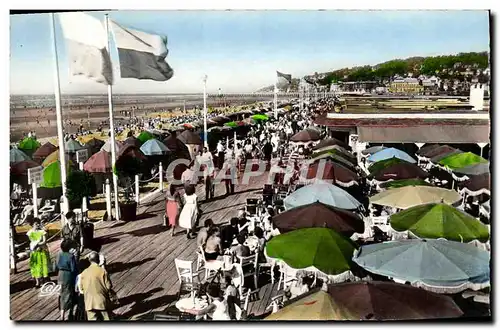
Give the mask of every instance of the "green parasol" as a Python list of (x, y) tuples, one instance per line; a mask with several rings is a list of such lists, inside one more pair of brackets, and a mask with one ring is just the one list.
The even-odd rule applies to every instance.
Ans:
[(33, 152), (40, 147), (41, 144), (35, 139), (31, 137), (26, 137), (20, 142), (19, 143), (19, 149), (25, 151), (33, 151)]
[(407, 186), (431, 186), (433, 185), (429, 183), (424, 180), (420, 179), (403, 179), (401, 180), (396, 180), (390, 181), (380, 184), (380, 187), (385, 189), (396, 188)]
[(404, 160), (394, 157), (391, 158), (379, 161), (376, 162), (371, 165), (368, 169), (371, 175), (375, 175), (377, 171), (379, 171), (389, 167), (396, 164), (403, 163), (409, 163)]
[(267, 115), (261, 114), (255, 114), (257, 115), (253, 115), (251, 118), (255, 120), (261, 120), (266, 121), (264, 120), (269, 120), (269, 117)]
[(137, 138), (141, 143), (144, 143), (149, 140), (154, 138), (153, 134), (147, 131), (142, 131)]
[(273, 237), (266, 245), (266, 252), (269, 257), (279, 259), (283, 261), (292, 268), (297, 269), (318, 270), (329, 275), (337, 275), (350, 270), (351, 261), (355, 248), (352, 242), (333, 230), (328, 228), (303, 228)]
[[(60, 161), (58, 160), (50, 164), (43, 170), (43, 175), (42, 173), (43, 180), (40, 185), (40, 187), (51, 188), (61, 187), (62, 185), (61, 180)], [(68, 161), (67, 168), (67, 172), (66, 174), (68, 175), (71, 169), (71, 168)]]
[(230, 127), (233, 128), (238, 127), (238, 124), (234, 121), (230, 121), (232, 122), (225, 123), (224, 126)]
[(391, 216), (390, 223), (392, 227), (397, 231), (409, 231), (421, 238), (443, 238), (450, 240), (461, 242), (469, 242), (476, 239), (482, 242), (486, 242), (489, 238), (489, 232), (486, 226), (476, 219), (469, 215), (453, 207), (443, 203), (432, 203), (412, 207)]
[(451, 169), (460, 169), (469, 166), (482, 163), (487, 163), (487, 160), (473, 153), (469, 152), (465, 152), (463, 153), (450, 155), (440, 160), (439, 164), (447, 167)]

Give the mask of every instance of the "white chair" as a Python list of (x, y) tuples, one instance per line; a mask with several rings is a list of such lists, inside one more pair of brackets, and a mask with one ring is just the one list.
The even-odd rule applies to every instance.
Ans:
[(241, 276), (240, 295), (242, 294), (242, 289), (244, 286), (244, 279), (249, 276), (253, 276), (254, 280), (255, 289), (259, 288), (258, 287), (258, 271), (257, 273), (258, 265), (258, 253), (254, 253), (256, 254), (245, 257), (237, 256), (238, 262), (237, 266)]
[(219, 260), (206, 260), (205, 255), (203, 248), (203, 247), (199, 246), (199, 251), (197, 251), (198, 258), (197, 259), (197, 272), (201, 272), (204, 268), (205, 272), (205, 275), (204, 280), (206, 280), (217, 273), (223, 266), (223, 262)]
[(180, 285), (178, 295), (178, 299), (183, 292), (191, 292), (198, 286), (200, 281), (199, 278), (199, 273), (193, 271), (193, 261), (188, 261), (177, 259), (174, 260)]
[[(266, 259), (266, 262), (264, 263), (258, 263), (257, 266), (257, 273), (260, 274), (260, 270), (263, 268), (269, 268), (269, 272), (271, 277), (271, 282), (273, 285), (275, 281), (274, 276), (274, 270), (276, 266), (276, 260), (268, 257), (266, 252), (264, 248), (264, 252), (263, 252)], [(260, 247), (258, 247), (257, 250), (260, 250)]]
[(297, 280), (297, 270), (291, 268), (283, 262), (279, 262), (280, 272), (280, 278), (278, 284), (278, 289), (279, 291), (282, 284), (283, 286), (283, 290), (285, 290), (290, 286), (292, 282)]

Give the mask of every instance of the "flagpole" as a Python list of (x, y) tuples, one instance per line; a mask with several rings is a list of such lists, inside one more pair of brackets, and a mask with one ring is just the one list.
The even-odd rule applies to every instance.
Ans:
[[(116, 220), (120, 219), (119, 205), (118, 200), (118, 180), (117, 176), (114, 171), (116, 160), (116, 155), (115, 134), (114, 123), (112, 95), (112, 85), (108, 83), (108, 104), (110, 127), (111, 149), (113, 176), (114, 199), (115, 203), (115, 214)], [(107, 46), (108, 54), (110, 54), (110, 50), (111, 48), (110, 44), (109, 31), (109, 19), (108, 14), (105, 14), (105, 26), (107, 42)]]
[(274, 90), (274, 115), (276, 120), (278, 118), (277, 107), (277, 99), (278, 97), (277, 92), (278, 94), (277, 85), (277, 77), (275, 77)]
[[(51, 30), (53, 45), (53, 51), (55, 68), (54, 81), (55, 102), (56, 108), (56, 120), (58, 137), (59, 151), (60, 169), (63, 200), (63, 212), (69, 211), (68, 206), (66, 194), (66, 166), (64, 145), (63, 128), (62, 120), (63, 120), (61, 108), (61, 96), (60, 85), (59, 70), (57, 48), (56, 36), (55, 29), (55, 18), (54, 13), (51, 13)], [(64, 224), (64, 220), (62, 223)]]
[(204, 85), (203, 93), (204, 105), (204, 145), (207, 149), (208, 148), (207, 131), (207, 98), (206, 89), (207, 75), (205, 75), (203, 79)]

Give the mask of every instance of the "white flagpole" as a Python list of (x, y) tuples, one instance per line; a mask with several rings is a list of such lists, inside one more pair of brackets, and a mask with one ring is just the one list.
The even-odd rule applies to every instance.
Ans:
[[(59, 69), (58, 62), (57, 45), (55, 31), (55, 18), (54, 13), (51, 13), (51, 31), (53, 43), (53, 52), (55, 68), (54, 81), (54, 86), (56, 109), (56, 120), (58, 136), (59, 151), (60, 169), (62, 189), (63, 199), (63, 212), (69, 211), (68, 206), (66, 195), (66, 166), (64, 145), (63, 128), (62, 120), (63, 120), (61, 108), (61, 93), (60, 88)], [(65, 225), (64, 221), (61, 222)]]
[[(116, 162), (116, 148), (115, 141), (114, 118), (113, 112), (112, 91), (112, 86), (110, 83), (108, 86), (108, 104), (110, 127), (112, 165), (113, 170)], [(116, 221), (120, 219), (119, 205), (118, 200), (118, 180), (117, 175), (113, 172), (113, 183), (114, 193), (115, 209), (115, 213)], [(108, 14), (105, 14), (105, 26), (107, 42), (107, 46), (108, 54), (110, 54), (110, 50), (109, 27), (109, 19)]]
[(274, 115), (276, 120), (278, 118), (277, 107), (277, 99), (278, 97), (277, 92), (278, 94), (277, 85), (277, 76), (275, 77), (274, 90)]
[(208, 148), (207, 129), (207, 98), (206, 89), (207, 75), (205, 75), (203, 79), (204, 85), (203, 93), (204, 105), (204, 145), (207, 149)]

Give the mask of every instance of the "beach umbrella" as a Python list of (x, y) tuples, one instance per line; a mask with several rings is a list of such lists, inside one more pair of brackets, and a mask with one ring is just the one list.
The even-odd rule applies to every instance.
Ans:
[(371, 175), (375, 175), (377, 172), (393, 165), (402, 163), (413, 164), (404, 160), (394, 157), (391, 158), (379, 161), (373, 163), (368, 167), (368, 171), (369, 171)]
[(443, 238), (450, 240), (461, 242), (469, 242), (476, 239), (484, 243), (489, 240), (489, 232), (486, 226), (473, 217), (453, 207), (443, 203), (432, 203), (415, 206), (407, 209), (391, 216), (390, 220), (390, 224), (393, 229), (399, 232), (404, 231), (408, 231), (420, 238)]
[(395, 157), (406, 161), (412, 163), (416, 163), (416, 160), (414, 159), (405, 152), (395, 148), (388, 148), (377, 152), (373, 154), (368, 157), (368, 161), (373, 162), (375, 162)]
[[(53, 162), (44, 168), (42, 175), (43, 179), (40, 185), (40, 187), (48, 188), (52, 188), (61, 187), (62, 185), (61, 181), (60, 162), (58, 159), (57, 161)], [(66, 174), (68, 175), (71, 170), (70, 161), (68, 161), (66, 166), (67, 166)]]
[(142, 143), (140, 140), (135, 137), (131, 136), (132, 137), (129, 137), (124, 140), (124, 144), (127, 145), (132, 145), (139, 148), (141, 147)]
[(31, 160), (29, 156), (25, 153), (22, 151), (14, 147), (15, 148), (10, 149), (9, 153), (10, 155), (10, 163), (15, 163), (25, 161), (29, 161)]
[(322, 160), (322, 159), (331, 160), (338, 163), (343, 165), (353, 171), (355, 171), (356, 166), (350, 161), (342, 156), (338, 151), (334, 150), (329, 150), (329, 151), (316, 154), (313, 154), (311, 160), (312, 161), (314, 162)]
[(372, 146), (374, 147), (370, 147), (362, 151), (362, 154), (365, 155), (369, 155), (374, 154), (382, 150), (387, 149), (387, 147), (381, 146)]
[(327, 153), (333, 153), (338, 155), (344, 158), (350, 162), (351, 163), (357, 163), (357, 158), (351, 153), (345, 149), (337, 145), (333, 145), (335, 146), (326, 147), (314, 153), (313, 153), (311, 157), (314, 158), (320, 155)]
[(309, 130), (302, 130), (291, 137), (290, 140), (292, 142), (307, 142), (316, 141), (320, 139), (320, 134), (315, 131)]
[(305, 186), (298, 189), (284, 199), (284, 205), (287, 210), (304, 205), (310, 204), (315, 202), (319, 202), (339, 208), (351, 210), (358, 209), (361, 205), (356, 199), (343, 189), (332, 184), (321, 182)]
[(59, 150), (56, 150), (53, 152), (45, 158), (41, 165), (44, 167), (46, 167), (54, 162), (59, 161)]
[(88, 148), (89, 151), (91, 155), (96, 153), (104, 146), (105, 142), (99, 139), (93, 138), (92, 138), (85, 143), (85, 147)]
[(264, 121), (269, 120), (269, 116), (264, 114), (256, 114), (252, 116), (251, 117), (251, 118), (257, 121)]
[(443, 152), (431, 158), (430, 157), (430, 162), (434, 163), (434, 164), (438, 163), (443, 159), (451, 155), (453, 155), (463, 153), (461, 150), (457, 149), (453, 150), (451, 150)]
[(428, 173), (420, 168), (420, 167), (414, 164), (408, 163), (399, 163), (380, 170), (373, 174), (374, 179), (378, 181), (386, 181), (391, 179), (396, 180), (407, 179), (422, 178), (426, 178), (428, 175)]
[(254, 125), (258, 122), (256, 120), (250, 117), (246, 118), (242, 121), (249, 125)]
[(69, 140), (65, 142), (65, 152), (72, 153), (74, 153), (79, 150), (84, 149), (84, 147), (77, 141), (73, 139), (69, 139)]
[(220, 132), (231, 131), (232, 129), (231, 127), (223, 126), (215, 126), (206, 130), (210, 133)]
[[(103, 150), (111, 154), (111, 139), (108, 139), (105, 143), (101, 148), (101, 150)], [(123, 143), (119, 141), (115, 140), (115, 151), (117, 155), (123, 147)]]
[(238, 127), (238, 126), (237, 122), (233, 121), (226, 123), (223, 125), (229, 127), (234, 128)]
[(374, 204), (389, 206), (401, 209), (406, 209), (418, 205), (432, 203), (438, 203), (442, 201), (448, 204), (453, 204), (461, 200), (461, 196), (456, 191), (432, 186), (404, 186), (404, 187), (389, 189), (370, 197), (370, 202)]
[(58, 147), (49, 142), (48, 142), (44, 144), (33, 153), (33, 160), (34, 160), (40, 163), (48, 156), (57, 150), (58, 150)]
[(36, 162), (28, 159), (29, 160), (25, 160), (13, 163), (10, 164), (10, 170), (12, 174), (19, 175), (27, 175), (28, 169), (31, 168), (36, 167), (41, 165)]
[(420, 156), (423, 157), (428, 158), (430, 159), (441, 154), (444, 154), (453, 152), (457, 150), (456, 148), (451, 147), (447, 145), (442, 145), (444, 146), (438, 146), (440, 147), (430, 149), (424, 152), (421, 149)]
[(218, 116), (211, 119), (214, 123), (221, 124), (231, 121), (231, 119), (227, 117), (223, 116)]
[(185, 144), (188, 145), (188, 144), (193, 145), (199, 145), (203, 144), (203, 143), (199, 135), (187, 130), (183, 132), (177, 137)]
[(439, 147), (441, 147), (437, 144), (429, 144), (431, 145), (426, 145), (418, 150), (416, 154), (419, 154), (417, 155), (421, 156), (430, 151)]
[(433, 185), (429, 183), (424, 180), (420, 179), (403, 179), (401, 180), (397, 180), (389, 181), (382, 183), (378, 186), (385, 189), (398, 188), (406, 186), (431, 186)]
[(355, 249), (353, 243), (347, 238), (329, 228), (303, 228), (273, 237), (266, 245), (266, 255), (272, 258), (281, 260), (293, 269), (318, 272), (329, 275), (338, 275), (350, 270), (351, 260)]
[(313, 150), (318, 150), (316, 151), (322, 150), (325, 148), (331, 147), (336, 145), (346, 149), (348, 148), (348, 145), (342, 141), (339, 140), (331, 137), (330, 137), (320, 141), (316, 146), (314, 146)]
[(141, 143), (145, 143), (146, 141), (154, 138), (153, 134), (147, 131), (142, 131), (137, 138)]
[(490, 163), (488, 162), (486, 163), (480, 163), (460, 168), (453, 169), (453, 172), (466, 175), (479, 175), (487, 173), (490, 173)]
[(111, 173), (112, 169), (111, 154), (103, 150), (101, 150), (90, 157), (84, 164), (84, 170), (90, 173)]
[(155, 139), (152, 139), (147, 141), (140, 147), (140, 149), (144, 154), (148, 156), (159, 155), (163, 155), (171, 151), (161, 142)]
[(338, 184), (345, 187), (349, 187), (353, 185), (357, 184), (360, 179), (357, 174), (346, 167), (332, 161), (318, 161), (308, 166), (308, 170), (306, 174), (306, 181), (312, 180), (316, 180), (333, 181), (334, 184)]
[(455, 303), (451, 297), (430, 292), (417, 288), (406, 285), (380, 281), (361, 282), (356, 282), (333, 284), (328, 285), (327, 291), (334, 303), (335, 310), (337, 311), (335, 320), (406, 320), (452, 318), (460, 317), (463, 313)]
[(177, 138), (175, 133), (170, 136), (166, 138), (163, 142), (168, 149), (172, 151), (172, 156), (177, 159), (184, 159), (191, 160), (190, 153), (188, 148), (182, 141)]
[(194, 124), (188, 123), (184, 123), (182, 126), (187, 129), (194, 129), (196, 126)]
[(469, 152), (464, 152), (466, 153), (453, 154), (446, 157), (440, 160), (439, 164), (453, 170), (454, 169), (461, 168), (482, 163), (488, 163), (487, 160), (473, 153)]
[(426, 290), (438, 293), (457, 293), (467, 289), (478, 290), (489, 287), (490, 275), (490, 254), (486, 251), (469, 244), (445, 240), (423, 239), (410, 239), (412, 240), (393, 241), (361, 246), (352, 260), (365, 269), (372, 273), (392, 278), (398, 281), (410, 282), (411, 286), (420, 287)]
[(120, 157), (124, 156), (128, 156), (139, 159), (140, 160), (145, 160), (147, 159), (143, 152), (138, 148), (136, 146), (128, 145), (124, 145), (121, 149), (119, 153), (117, 155), (117, 161)]
[(19, 143), (18, 148), (23, 151), (24, 151), (29, 154), (31, 154), (37, 149), (40, 147), (40, 143), (34, 138), (30, 137), (26, 137), (21, 141)]
[(483, 194), (491, 195), (490, 186), (491, 182), (489, 173), (485, 173), (480, 175), (470, 176), (468, 180), (463, 182), (459, 182), (458, 184), (460, 188), (460, 193), (466, 193), (471, 196), (475, 196), (485, 193)]
[(340, 315), (331, 297), (327, 292), (320, 290), (315, 290), (313, 293), (309, 292), (304, 296), (302, 295), (287, 302), (285, 306), (276, 312), (271, 314), (264, 319), (267, 321), (297, 321), (304, 320), (302, 321), (335, 320), (341, 319), (345, 316)]
[(300, 206), (279, 214), (273, 217), (273, 224), (282, 233), (289, 232), (298, 229), (304, 228), (323, 227), (332, 229), (348, 237), (352, 236), (355, 232), (360, 233), (364, 233), (364, 222), (359, 216), (354, 213), (328, 205), (316, 202), (311, 204)]

